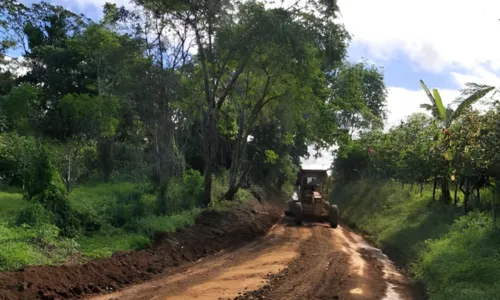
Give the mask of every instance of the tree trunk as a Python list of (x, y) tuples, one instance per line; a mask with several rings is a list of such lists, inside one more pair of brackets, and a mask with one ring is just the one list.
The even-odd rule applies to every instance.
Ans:
[[(207, 164), (205, 164), (204, 181), (204, 188), (202, 198), (202, 202), (205, 207), (206, 207), (210, 204), (211, 200), (212, 186), (212, 177), (213, 171), (211, 168), (211, 166), (207, 166)], [(208, 164), (211, 165), (211, 163)]]
[(436, 176), (434, 180), (433, 190), (433, 194), (432, 198), (434, 202), (435, 200), (435, 196), (436, 192), (437, 182), (438, 178)]
[(468, 204), (470, 193), (470, 184), (468, 178), (465, 178), (465, 190), (463, 190), (464, 196), (463, 209), (464, 207), (464, 214), (467, 214), (468, 210)]
[(245, 118), (244, 109), (241, 109), (239, 114), (238, 121), (238, 131), (237, 136), (235, 142), (235, 146), (232, 152), (231, 159), (231, 163), (229, 171), (229, 186), (228, 190), (224, 196), (224, 200), (233, 200), (234, 196), (237, 192), (239, 188), (239, 183), (242, 181), (238, 178), (240, 175), (240, 169), (243, 155), (246, 150), (246, 143), (247, 135), (244, 134), (244, 128)]
[(233, 150), (231, 163), (229, 175), (229, 184), (228, 191), (225, 193), (224, 198), (226, 200), (232, 201), (239, 188), (239, 184), (237, 183), (241, 182), (238, 180), (240, 160), (239, 154), (236, 152), (240, 151), (236, 149), (234, 150)]
[(423, 183), (420, 183), (420, 197), (422, 197), (423, 193), (423, 187), (424, 187)]
[(226, 200), (230, 200), (230, 201), (234, 200), (234, 197), (237, 192), (238, 192), (239, 189), (240, 188), (234, 185), (235, 186), (230, 186), (228, 190), (224, 196), (225, 201)]
[(447, 204), (450, 204), (451, 202), (451, 197), (450, 192), (448, 179), (445, 177), (443, 177), (441, 183), (442, 197), (442, 201)]
[(112, 174), (113, 170), (112, 146), (112, 141), (109, 139), (104, 138), (100, 138), (98, 141), (97, 145), (99, 156), (99, 163), (103, 177), (104, 181), (107, 182), (110, 178)]
[(69, 194), (70, 190), (71, 172), (72, 162), (72, 152), (70, 148), (68, 156), (67, 172), (66, 177), (66, 190)]
[(480, 192), (480, 187), (478, 184), (476, 187), (477, 199), (477, 203), (478, 209), (482, 209), (481, 199)]
[(167, 189), (168, 187), (166, 182), (160, 182), (159, 191), (157, 202), (158, 215), (166, 215), (168, 212), (168, 206), (167, 199), (168, 201), (167, 193)]
[(493, 189), (492, 195), (493, 193), (492, 206), (492, 212), (493, 224), (495, 231), (497, 227), (496, 226), (496, 209), (495, 205), (496, 199), (496, 194), (494, 190)]
[(216, 117), (212, 114), (216, 113), (213, 109), (208, 108), (203, 114), (202, 141), (202, 146), (204, 157), (205, 166), (204, 173), (204, 186), (203, 197), (202, 202), (204, 206), (208, 206), (211, 202), (212, 186), (212, 175), (215, 169), (215, 161), (216, 157), (215, 155), (216, 151), (215, 146), (217, 142), (216, 140), (218, 137), (216, 125)]

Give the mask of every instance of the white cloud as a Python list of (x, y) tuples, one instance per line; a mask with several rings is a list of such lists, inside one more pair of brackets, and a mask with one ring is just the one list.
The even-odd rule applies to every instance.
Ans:
[(477, 66), (472, 68), (471, 68), (467, 74), (463, 73), (453, 72), (450, 73), (452, 77), (459, 86), (463, 87), (465, 84), (470, 82), (490, 85), (497, 86), (500, 84), (500, 76), (486, 69), (482, 66)]
[[(423, 90), (411, 90), (399, 87), (389, 87), (387, 100), (388, 104), (387, 108), (389, 113), (385, 128), (386, 129), (398, 124), (408, 116), (417, 112), (426, 112), (425, 110), (420, 108), (420, 104), (426, 103), (430, 103), (428, 98)], [(456, 98), (460, 96), (460, 92), (456, 90), (442, 89), (438, 89), (444, 104), (446, 106), (452, 103)], [(434, 87), (429, 86), (430, 90)]]
[(365, 46), (373, 57), (380, 59), (388, 60), (397, 53), (403, 53), (421, 68), (428, 71), (440, 72), (449, 67), (472, 69), (478, 65), (483, 64), (495, 70), (500, 70), (500, 41), (495, 37), (500, 31), (499, 13), (500, 9), (500, 2), (492, 0), (479, 0), (473, 3), (465, 0), (408, 0), (404, 1), (396, 0), (381, 0), (377, 1), (359, 0), (339, 0), (343, 21), (347, 29), (353, 36), (353, 43)]
[(312, 146), (308, 148), (310, 155), (311, 156), (307, 159), (301, 158), (302, 167), (308, 169), (328, 169), (331, 167), (333, 160), (332, 150), (333, 150), (337, 147), (332, 147), (332, 148), (328, 150), (320, 151), (321, 155), (321, 157), (315, 158), (314, 155), (316, 152)]
[(26, 74), (29, 70), (29, 69), (30, 68), (26, 67), (24, 57), (19, 57), (13, 58), (5, 55), (4, 59), (4, 63), (0, 63), (0, 70), (4, 72), (9, 71), (16, 76), (22, 76)]

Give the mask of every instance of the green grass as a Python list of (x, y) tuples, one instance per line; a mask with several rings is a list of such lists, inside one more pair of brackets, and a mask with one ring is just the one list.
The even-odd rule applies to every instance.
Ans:
[(89, 237), (85, 236), (78, 239), (80, 247), (79, 249), (82, 255), (90, 259), (110, 257), (114, 253), (120, 251), (137, 250), (142, 249), (150, 245), (151, 241), (149, 237), (140, 234), (121, 232), (113, 234), (101, 233)]
[(142, 249), (151, 245), (151, 239), (155, 231), (166, 232), (172, 232), (179, 228), (182, 228), (194, 224), (196, 218), (202, 210), (196, 208), (189, 211), (182, 212), (171, 216), (150, 216), (137, 220), (135, 225), (134, 232), (127, 232), (121, 229), (110, 227), (103, 228), (100, 232), (91, 236), (83, 236), (78, 239), (81, 253), (86, 257), (91, 258), (100, 258), (109, 257), (114, 253), (119, 251), (136, 250)]
[(13, 222), (19, 213), (27, 203), (23, 198), (22, 193), (17, 191), (0, 191), (0, 222), (6, 222), (10, 223)]
[(473, 212), (464, 217), (458, 208), (441, 204), (437, 201), (432, 202), (432, 191), (428, 186), (421, 197), (418, 190), (402, 189), (400, 184), (391, 182), (361, 181), (335, 189), (331, 200), (339, 204), (342, 217), (348, 224), (360, 230), (376, 245), (381, 248), (396, 262), (406, 266), (414, 277), (425, 284), (430, 299), (446, 300), (451, 299), (459, 300), (472, 299), (497, 299), (500, 292), (500, 236), (494, 228), (490, 215), (486, 213)]
[(90, 259), (108, 257), (118, 251), (136, 250), (148, 247), (151, 243), (151, 237), (155, 231), (171, 232), (177, 229), (194, 224), (196, 218), (202, 210), (197, 208), (179, 212), (166, 216), (155, 216), (156, 196), (149, 193), (145, 185), (123, 182), (92, 185), (85, 185), (75, 188), (69, 195), (71, 206), (82, 215), (97, 221), (100, 225), (100, 230), (92, 232), (84, 232), (72, 240), (60, 237), (58, 228), (49, 224), (40, 224), (34, 227), (14, 225), (21, 211), (29, 205), (23, 198), (22, 194), (18, 190), (0, 191), (0, 270), (12, 270), (32, 265), (55, 265), (63, 263), (72, 258), (79, 260), (83, 257), (83, 261)]
[[(108, 257), (118, 251), (122, 251), (142, 249), (151, 245), (151, 238), (156, 231), (169, 232), (194, 224), (196, 218), (202, 210), (195, 206), (202, 187), (200, 183), (201, 174), (189, 171), (185, 176), (170, 182), (179, 186), (171, 186), (168, 206), (170, 215), (160, 216), (155, 215), (157, 204), (157, 197), (146, 184), (119, 182), (81, 185), (73, 189), (69, 195), (70, 205), (87, 224), (92, 224), (91, 228), (84, 227), (74, 239), (60, 238), (58, 228), (51, 224), (50, 219), (41, 218), (40, 209), (44, 211), (42, 205), (27, 204), (19, 190), (0, 191), (0, 270), (12, 270), (31, 265), (54, 265), (64, 263), (69, 259), (80, 261), (91, 259)], [(253, 199), (252, 194), (247, 190), (241, 188), (235, 196), (235, 201), (214, 201), (211, 209), (228, 210), (235, 204)], [(24, 208), (31, 208), (30, 212), (40, 217), (40, 222), (31, 222), (32, 226), (14, 226)], [(227, 189), (227, 181), (217, 179), (214, 183), (214, 199), (219, 199)]]
[(153, 237), (154, 232), (158, 231), (163, 232), (174, 232), (177, 228), (181, 228), (192, 225), (194, 224), (196, 218), (202, 210), (198, 208), (194, 208), (194, 209), (176, 214), (168, 216), (150, 216), (142, 218), (138, 220), (136, 226), (135, 231), (146, 236)]
[(49, 265), (62, 263), (67, 258), (77, 253), (78, 244), (74, 240), (58, 238), (59, 229), (52, 225), (45, 225), (34, 228), (28, 226), (12, 227), (0, 223), (0, 270), (9, 270), (18, 269), (28, 265)]

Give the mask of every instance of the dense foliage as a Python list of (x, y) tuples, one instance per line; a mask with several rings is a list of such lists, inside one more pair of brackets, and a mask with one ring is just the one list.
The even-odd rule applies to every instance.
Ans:
[[(345, 222), (363, 233), (373, 243), (400, 266), (405, 268), (411, 276), (417, 292), (426, 292), (428, 299), (497, 299), (500, 285), (498, 272), (500, 265), (497, 252), (500, 242), (490, 214), (486, 212), (474, 211), (466, 215), (462, 214), (461, 208), (452, 205), (446, 206), (437, 201), (432, 202), (433, 184), (425, 185), (421, 191), (420, 187), (407, 185), (403, 189), (399, 182), (374, 179), (365, 179), (352, 182), (335, 188), (332, 198), (342, 208), (341, 213)], [(482, 197), (490, 201), (493, 195), (485, 190)]]
[[(93, 20), (45, 2), (24, 5), (14, 0), (0, 0), (1, 65), (0, 72), (0, 187), (14, 191), (0, 194), (13, 216), (0, 219), (4, 231), (12, 230), (9, 244), (25, 254), (22, 258), (0, 258), (0, 268), (11, 268), (26, 264), (59, 262), (76, 249), (90, 256), (108, 255), (115, 250), (133, 249), (147, 244), (154, 230), (170, 230), (191, 223), (199, 207), (228, 207), (231, 200), (263, 199), (289, 193), (301, 158), (309, 155), (308, 148), (324, 149), (346, 138), (355, 129), (380, 128), (385, 114), (385, 88), (382, 74), (378, 69), (365, 63), (350, 64), (345, 61), (349, 35), (336, 18), (338, 7), (329, 2), (315, 0), (299, 1), (288, 6), (277, 6), (270, 1), (171, 1), (137, 0), (127, 8), (108, 3), (103, 6), (103, 19)], [(55, 248), (68, 249), (63, 255), (43, 251)], [(67, 239), (82, 242), (78, 247), (66, 243)], [(48, 239), (38, 238), (37, 233), (49, 235)], [(118, 246), (108, 250), (110, 243)], [(52, 255), (58, 259), (44, 259)]]
[[(415, 113), (386, 132), (375, 130), (362, 132), (357, 138), (349, 140), (338, 148), (335, 163), (336, 181), (346, 183), (357, 179), (368, 178), (389, 179), (396, 180), (404, 184), (423, 186), (428, 183), (433, 184), (433, 199), (441, 198), (442, 203), (462, 206), (465, 214), (473, 208), (482, 210), (494, 206), (496, 201), (488, 204), (481, 200), (481, 189), (487, 188), (496, 194), (500, 176), (498, 169), (498, 147), (499, 135), (500, 106), (495, 102), (486, 111), (480, 112), (471, 105), (494, 89), (491, 87), (479, 86), (479, 90), (466, 90), (464, 98), (457, 100), (458, 106), (454, 111), (451, 107), (445, 109), (437, 92), (438, 105), (441, 109), (434, 109), (436, 102), (431, 105), (425, 103), (421, 106), (432, 110), (432, 116), (422, 113)], [(442, 190), (439, 196), (436, 192), (437, 187)], [(451, 196), (450, 185), (454, 190)], [(428, 91), (424, 84), (424, 90)], [(435, 98), (430, 96), (431, 101)]]
[(472, 105), (494, 91), (494, 87), (471, 84), (451, 106), (445, 108), (437, 89), (432, 92), (421, 82), (424, 91), (430, 102), (420, 105), (431, 113), (415, 113), (399, 124), (386, 131), (377, 130), (365, 131), (341, 144), (337, 150), (334, 165), (334, 177), (335, 185), (332, 200), (340, 205), (343, 219), (350, 225), (362, 231), (367, 237), (401, 265), (405, 266), (413, 278), (424, 284), (429, 299), (498, 299), (499, 280), (497, 250), (499, 246), (497, 220), (498, 186), (500, 182), (498, 153), (500, 109), (499, 103), (488, 97), (486, 109), (478, 110)]

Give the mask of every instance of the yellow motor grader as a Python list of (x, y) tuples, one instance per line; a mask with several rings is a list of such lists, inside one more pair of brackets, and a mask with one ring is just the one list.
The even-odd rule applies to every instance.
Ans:
[(324, 179), (327, 177), (327, 170), (320, 170), (302, 169), (297, 173), (296, 187), (296, 191), (292, 197), (288, 202), (288, 210), (284, 212), (286, 217), (293, 218), (296, 225), (301, 225), (302, 221), (323, 222), (329, 222), (331, 227), (334, 228), (338, 227), (339, 213), (337, 205), (331, 205), (322, 195)]

